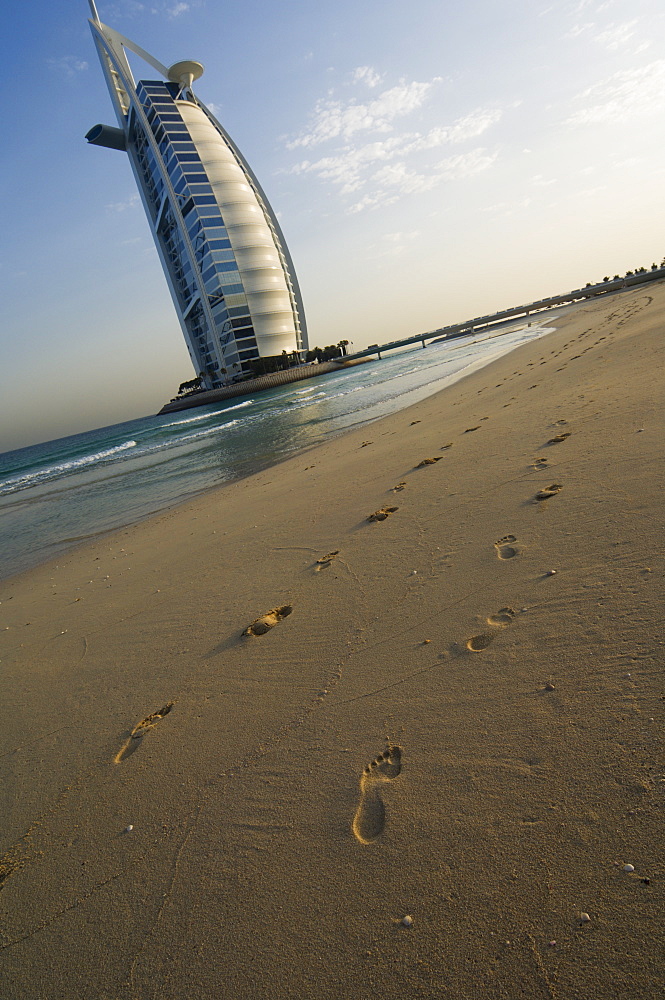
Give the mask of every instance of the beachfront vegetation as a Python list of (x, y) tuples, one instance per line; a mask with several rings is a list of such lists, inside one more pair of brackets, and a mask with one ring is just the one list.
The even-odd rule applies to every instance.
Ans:
[[(600, 282), (587, 282), (585, 286), (587, 288), (592, 287), (597, 284), (604, 284), (613, 281), (621, 280), (621, 276), (619, 274), (615, 274), (611, 279), (609, 276), (604, 276)], [(648, 273), (648, 268), (641, 266), (631, 270), (626, 271), (624, 277), (630, 277), (641, 274)], [(655, 271), (665, 267), (665, 259), (664, 257), (660, 264), (653, 262), (650, 267), (650, 271)]]
[(200, 389), (203, 375), (202, 374), (192, 379), (181, 383), (178, 389), (178, 396), (188, 395)]
[(306, 362), (318, 361), (320, 362), (333, 360), (347, 355), (346, 347), (350, 344), (348, 340), (342, 340), (336, 345), (330, 345), (323, 348), (315, 347), (308, 352), (305, 358)]

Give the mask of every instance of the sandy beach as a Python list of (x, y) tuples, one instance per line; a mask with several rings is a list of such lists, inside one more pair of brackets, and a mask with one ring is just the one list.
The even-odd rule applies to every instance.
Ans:
[(0, 996), (5, 1000), (208, 1000), (212, 998), (560, 998), (661, 998), (665, 989), (663, 811), (665, 792), (663, 653), (663, 372), (664, 283), (587, 303), (557, 321), (557, 331), (523, 346), (432, 398), (78, 550), (0, 585)]

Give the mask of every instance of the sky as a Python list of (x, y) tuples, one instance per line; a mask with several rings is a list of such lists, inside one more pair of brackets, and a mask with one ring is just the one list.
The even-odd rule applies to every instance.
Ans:
[[(242, 0), (98, 0), (99, 17), (167, 65), (191, 57), (206, 65), (195, 92), (211, 108), (249, 161), (280, 220), (301, 285), (311, 347), (349, 340), (357, 350), (570, 289), (664, 259), (665, 251), (665, 10), (661, 0), (383, 0)], [(97, 122), (117, 124), (90, 33), (87, 0), (34, 0), (13, 7), (1, 41), (7, 101), (1, 161), (3, 234), (0, 250), (0, 452), (153, 413), (194, 373), (125, 153), (88, 145), (83, 136)], [(136, 78), (155, 79), (156, 72), (129, 54)]]

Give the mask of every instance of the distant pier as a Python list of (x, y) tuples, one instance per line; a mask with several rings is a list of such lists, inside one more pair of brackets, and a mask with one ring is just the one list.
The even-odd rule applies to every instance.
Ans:
[(421, 343), (424, 348), (430, 342), (448, 339), (471, 334), (494, 327), (510, 319), (527, 318), (533, 314), (561, 305), (570, 304), (601, 295), (619, 292), (644, 283), (665, 278), (665, 266), (644, 273), (600, 283), (536, 301), (440, 328), (406, 338), (379, 345), (371, 345), (366, 349), (346, 355), (347, 361), (376, 355), (380, 360), (382, 353), (402, 347)]
[(342, 370), (369, 359), (374, 356), (381, 358), (383, 353), (403, 347), (421, 343), (424, 348), (430, 343), (459, 337), (494, 328), (511, 319), (527, 318), (532, 315), (560, 305), (571, 304), (603, 295), (620, 292), (648, 282), (665, 279), (665, 266), (650, 271), (592, 285), (564, 294), (553, 296), (479, 317), (380, 345), (376, 344), (337, 360), (315, 364), (306, 364), (216, 389), (193, 393), (165, 404), (158, 413), (163, 414), (253, 394), (284, 384), (299, 381)]

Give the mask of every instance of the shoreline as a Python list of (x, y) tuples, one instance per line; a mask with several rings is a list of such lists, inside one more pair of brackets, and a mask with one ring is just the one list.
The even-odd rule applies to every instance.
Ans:
[(320, 363), (316, 365), (304, 364), (297, 367), (261, 376), (233, 385), (229, 385), (215, 389), (196, 392), (172, 399), (158, 411), (157, 416), (178, 412), (189, 409), (263, 392), (284, 385), (311, 379), (366, 363), (372, 359), (348, 360), (341, 358), (337, 361)]
[[(26, 558), (21, 557), (20, 564), (8, 571), (4, 565), (0, 568), (0, 581), (8, 580), (21, 573), (49, 562), (56, 561), (66, 553), (84, 544), (142, 522), (157, 514), (175, 509), (211, 489), (225, 488), (232, 482), (236, 482), (256, 473), (320, 445), (320, 441), (314, 444), (296, 445), (288, 452), (275, 454), (258, 462), (249, 470), (237, 468), (229, 478), (218, 484), (207, 484), (192, 488), (183, 496), (162, 500), (160, 505), (137, 516), (133, 515), (123, 523), (107, 526), (83, 533), (80, 541), (70, 541), (75, 537), (72, 533), (63, 539), (44, 539), (42, 544), (53, 550), (45, 556), (34, 551)], [(465, 368), (451, 376), (444, 376), (445, 385), (433, 390), (424, 385), (410, 390), (411, 394), (423, 392), (428, 395), (443, 391), (473, 372), (493, 363), (497, 359), (489, 354), (470, 362)], [(482, 337), (469, 334), (465, 342), (450, 344), (452, 352), (465, 350), (471, 344), (486, 344), (527, 327), (520, 319), (509, 324), (505, 329), (493, 336)], [(352, 429), (370, 425), (383, 415), (356, 420), (328, 433), (333, 438)], [(574, 306), (556, 310), (551, 314), (543, 314), (543, 321), (548, 318), (553, 322), (562, 312), (566, 314)], [(545, 329), (544, 337), (552, 328), (540, 322), (534, 326)], [(413, 405), (413, 400), (401, 408)]]
[(662, 367), (665, 288), (654, 286), (574, 309), (546, 336), (522, 345), (436, 394), (289, 458), (0, 583), (3, 691), (0, 713), (0, 951), (0, 993), (9, 1000), (39, 1000), (48, 994), (119, 1000), (206, 1000), (215, 995), (286, 998), (473, 996), (493, 1000), (519, 993), (534, 998), (660, 996), (665, 964), (656, 949), (665, 893), (661, 864), (665, 703), (662, 699), (662, 502)]

